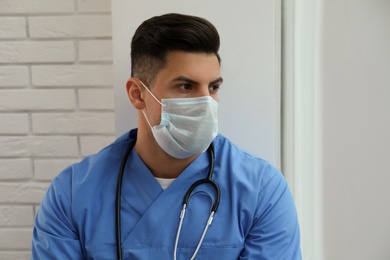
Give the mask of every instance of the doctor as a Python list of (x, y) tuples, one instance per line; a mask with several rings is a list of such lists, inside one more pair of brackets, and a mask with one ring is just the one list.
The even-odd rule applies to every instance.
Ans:
[[(219, 101), (218, 92), (223, 81), (220, 69), (219, 36), (214, 26), (202, 18), (177, 14), (168, 14), (149, 19), (140, 25), (132, 39), (131, 50), (132, 73), (126, 87), (130, 102), (138, 111), (138, 130), (132, 130), (101, 151), (67, 168), (54, 179), (38, 211), (33, 232), (32, 259), (142, 259), (255, 259), (290, 260), (301, 259), (299, 229), (295, 206), (290, 192), (283, 175), (267, 162), (241, 150), (218, 132), (217, 110)], [(184, 218), (179, 226), (184, 196), (194, 182), (207, 178), (210, 171), (217, 188), (208, 182), (197, 186), (190, 194)], [(220, 202), (207, 231), (203, 233), (211, 211), (220, 193)], [(118, 187), (119, 187), (119, 215), (116, 209)], [(120, 241), (118, 246), (118, 221), (115, 216), (119, 216)], [(122, 183), (118, 186), (117, 182), (119, 174), (123, 174)]]

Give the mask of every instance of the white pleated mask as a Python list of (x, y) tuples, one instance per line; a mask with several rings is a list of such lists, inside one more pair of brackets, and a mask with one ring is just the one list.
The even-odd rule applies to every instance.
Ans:
[(218, 102), (209, 96), (205, 96), (194, 98), (169, 98), (159, 101), (149, 89), (141, 82), (141, 83), (157, 102), (161, 104), (161, 121), (159, 125), (152, 126), (149, 121), (144, 109), (142, 111), (151, 129), (156, 141), (164, 151), (173, 157), (181, 159), (190, 157), (197, 154), (204, 153), (218, 133)]

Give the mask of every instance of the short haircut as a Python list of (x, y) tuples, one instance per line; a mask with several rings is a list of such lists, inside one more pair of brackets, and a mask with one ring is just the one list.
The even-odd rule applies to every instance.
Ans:
[(215, 54), (220, 63), (220, 57), (218, 53), (220, 42), (218, 31), (209, 21), (199, 17), (172, 13), (153, 17), (143, 22), (136, 31), (132, 39), (131, 46), (131, 62), (132, 66), (131, 73), (131, 77), (137, 77), (150, 87), (154, 83), (155, 77), (160, 70), (166, 65), (166, 59), (168, 52), (177, 50), (195, 53)]

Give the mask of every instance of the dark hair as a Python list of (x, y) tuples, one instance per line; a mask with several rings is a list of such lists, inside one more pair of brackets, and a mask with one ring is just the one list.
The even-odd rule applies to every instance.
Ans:
[(220, 42), (218, 31), (209, 21), (199, 17), (172, 13), (153, 17), (143, 22), (136, 31), (132, 39), (131, 46), (131, 62), (132, 66), (131, 73), (131, 77), (137, 77), (149, 85), (153, 84), (156, 74), (166, 65), (166, 57), (169, 51), (173, 51), (178, 50), (196, 53), (200, 53), (215, 54), (220, 63), (220, 58), (218, 53)]

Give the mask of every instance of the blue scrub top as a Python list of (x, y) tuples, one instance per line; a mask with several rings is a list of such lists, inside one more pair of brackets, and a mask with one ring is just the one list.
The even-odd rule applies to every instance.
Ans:
[[(222, 135), (218, 135), (213, 142), (215, 153), (215, 162), (213, 180), (218, 183), (221, 193), (220, 206), (208, 231), (196, 259), (293, 259), (301, 259), (299, 226), (295, 206), (290, 191), (282, 174), (267, 162), (239, 149)], [(32, 251), (32, 259), (116, 259), (115, 203), (117, 176), (123, 155), (131, 140), (137, 134), (135, 129), (99, 152), (66, 169), (54, 179), (37, 213), (33, 234)], [(152, 174), (133, 149), (128, 159), (122, 183), (121, 226), (123, 259), (173, 259), (175, 239), (184, 195), (192, 183), (207, 176), (209, 165), (207, 152), (202, 154), (188, 166), (174, 182), (164, 191)], [(177, 251), (177, 259), (190, 259), (198, 243), (210, 213), (210, 209), (215, 198), (215, 191), (208, 185), (200, 185), (192, 194), (184, 220)]]

